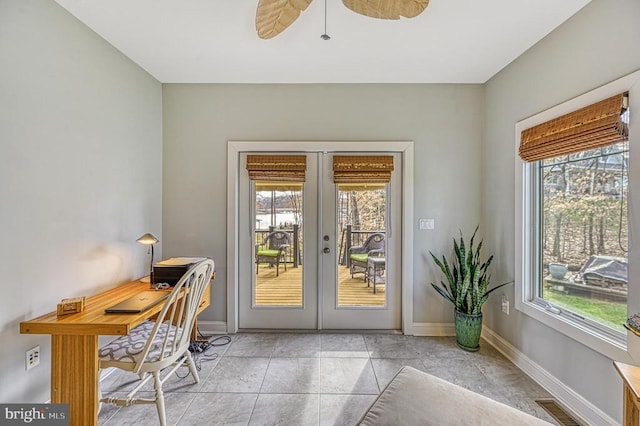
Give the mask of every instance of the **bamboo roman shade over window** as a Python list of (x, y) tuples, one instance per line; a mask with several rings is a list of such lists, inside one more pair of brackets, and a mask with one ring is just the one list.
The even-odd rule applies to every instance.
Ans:
[(622, 93), (583, 108), (522, 131), (519, 152), (521, 158), (526, 161), (531, 162), (586, 150), (598, 148), (627, 139), (628, 135), (628, 126), (620, 119), (626, 94)]
[(334, 182), (339, 184), (344, 183), (388, 183), (391, 178), (391, 173), (394, 168), (392, 156), (339, 156), (337, 155), (333, 157), (333, 166)]
[(304, 182), (306, 177), (306, 155), (248, 155), (246, 167), (249, 173), (249, 179), (254, 180), (288, 182)]

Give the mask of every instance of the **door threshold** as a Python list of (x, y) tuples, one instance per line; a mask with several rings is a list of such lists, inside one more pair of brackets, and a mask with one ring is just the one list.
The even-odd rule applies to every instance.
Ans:
[(325, 329), (321, 330), (301, 329), (258, 329), (246, 328), (244, 329), (238, 329), (238, 333), (279, 333), (324, 334), (392, 334), (401, 335), (403, 334), (402, 330), (389, 330), (379, 329), (373, 330), (351, 329)]

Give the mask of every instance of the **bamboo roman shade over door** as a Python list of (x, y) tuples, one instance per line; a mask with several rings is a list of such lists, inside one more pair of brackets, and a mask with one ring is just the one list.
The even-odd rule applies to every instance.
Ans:
[(625, 106), (625, 98), (628, 94), (622, 93), (522, 131), (519, 152), (520, 157), (525, 161), (530, 162), (602, 147), (614, 143), (623, 141), (628, 138), (628, 125), (622, 121), (621, 115)]
[(393, 156), (345, 156), (337, 155), (333, 157), (333, 168), (334, 182), (339, 184), (348, 183), (388, 183), (391, 178), (391, 173), (394, 169), (393, 160)]
[(271, 181), (286, 182), (304, 182), (306, 177), (306, 155), (247, 155), (247, 162), (246, 167), (249, 173), (249, 178), (252, 180)]

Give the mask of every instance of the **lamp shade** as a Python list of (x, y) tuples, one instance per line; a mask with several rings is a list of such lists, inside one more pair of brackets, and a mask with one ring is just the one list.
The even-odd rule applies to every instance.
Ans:
[(155, 236), (150, 233), (145, 233), (145, 234), (138, 238), (136, 241), (142, 244), (148, 245), (152, 245), (159, 242), (159, 241)]

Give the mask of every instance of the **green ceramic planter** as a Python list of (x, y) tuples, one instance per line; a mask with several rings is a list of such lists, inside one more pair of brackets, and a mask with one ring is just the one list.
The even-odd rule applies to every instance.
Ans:
[(482, 327), (482, 313), (475, 315), (470, 315), (462, 313), (456, 310), (455, 313), (455, 327), (457, 343), (459, 347), (465, 350), (473, 352), (479, 350), (479, 343)]

